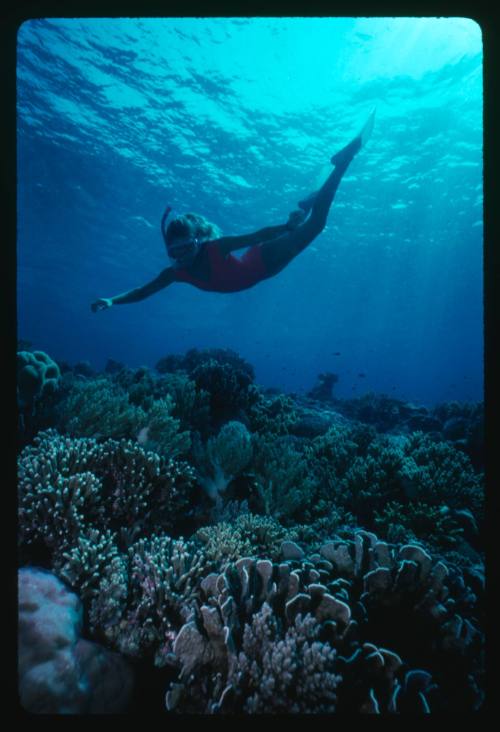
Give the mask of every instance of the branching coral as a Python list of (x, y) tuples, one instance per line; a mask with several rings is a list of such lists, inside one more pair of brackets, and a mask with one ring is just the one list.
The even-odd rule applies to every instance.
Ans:
[(375, 512), (375, 526), (380, 537), (392, 543), (414, 539), (422, 539), (436, 548), (453, 547), (463, 532), (456, 518), (449, 512), (445, 512), (436, 506), (431, 506), (424, 503), (411, 501), (404, 505), (396, 501), (391, 501), (379, 512)]
[(406, 471), (405, 494), (412, 499), (426, 502), (431, 505), (447, 505), (451, 508), (470, 508), (478, 518), (482, 518), (484, 508), (483, 475), (475, 472), (468, 457), (458, 450), (445, 442), (435, 442), (422, 433), (414, 433), (408, 440), (404, 450), (408, 458), (406, 462)]
[(272, 397), (268, 397), (261, 394), (249, 410), (249, 418), (252, 431), (260, 434), (283, 435), (287, 435), (297, 423), (299, 418), (293, 402), (290, 397), (282, 395)]
[(146, 415), (142, 409), (131, 404), (126, 393), (108, 378), (99, 378), (86, 381), (76, 381), (68, 395), (58, 406), (60, 429), (72, 436), (91, 437), (104, 439), (111, 437), (117, 439), (135, 437), (140, 428), (147, 424)]
[(182, 540), (173, 540), (165, 535), (155, 535), (148, 539), (141, 539), (129, 548), (127, 559), (122, 556), (109, 565), (109, 570), (104, 572), (99, 585), (99, 591), (93, 595), (89, 613), (93, 631), (104, 638), (125, 655), (135, 657), (147, 657), (153, 655), (156, 666), (162, 666), (170, 662), (173, 640), (187, 617), (199, 592), (199, 581), (217, 565), (209, 560), (207, 556)]
[(148, 448), (154, 449), (166, 455), (175, 456), (187, 453), (190, 447), (190, 435), (186, 432), (179, 432), (180, 422), (171, 416), (174, 405), (173, 399), (168, 395), (161, 399), (147, 401), (144, 408), (130, 401), (129, 396), (119, 384), (109, 378), (102, 377), (96, 379), (75, 382), (66, 397), (58, 404), (59, 424), (62, 430), (73, 436), (91, 436), (98, 439), (114, 438), (112, 439), (137, 438)]
[(107, 569), (119, 555), (115, 536), (110, 530), (102, 531), (92, 528), (79, 534), (73, 546), (65, 551), (61, 548), (54, 554), (53, 567), (57, 575), (64, 580), (72, 587), (78, 590), (79, 597), (86, 600), (93, 597), (99, 592), (100, 582)]
[(38, 434), (33, 445), (24, 449), (18, 461), (19, 493), (19, 523), (21, 543), (27, 545), (40, 541), (52, 550), (67, 550), (74, 546), (80, 534), (91, 528), (114, 531), (125, 546), (153, 526), (171, 529), (179, 511), (188, 507), (190, 494), (195, 482), (194, 473), (188, 464), (171, 459), (167, 461), (129, 441), (108, 441), (101, 443), (89, 438), (74, 439), (60, 436), (53, 430)]
[(332, 474), (337, 478), (342, 478), (358, 454), (358, 444), (351, 439), (351, 429), (341, 426), (336, 426), (330, 428), (326, 433), (313, 439), (310, 445), (305, 448), (306, 455), (314, 470), (323, 474)]
[(161, 373), (174, 372), (183, 370), (190, 374), (199, 366), (209, 361), (214, 361), (222, 365), (228, 365), (232, 368), (241, 371), (247, 375), (252, 382), (254, 379), (254, 370), (251, 364), (247, 362), (237, 354), (234, 350), (227, 348), (216, 348), (200, 349), (194, 348), (188, 350), (184, 356), (176, 355), (171, 355), (164, 358), (159, 361), (156, 366), (157, 370)]
[(190, 374), (198, 389), (208, 392), (210, 400), (210, 413), (214, 424), (218, 425), (225, 421), (233, 419), (239, 419), (258, 400), (258, 391), (247, 372), (236, 368), (229, 364), (210, 359), (195, 367)]
[(113, 381), (117, 384), (127, 393), (130, 403), (148, 412), (153, 408), (155, 402), (167, 399), (172, 401), (170, 413), (173, 418), (180, 421), (183, 429), (205, 429), (209, 422), (209, 396), (207, 392), (196, 388), (196, 384), (185, 373), (177, 372), (158, 376), (149, 370), (144, 368), (133, 371), (124, 369), (113, 377)]
[(404, 459), (399, 451), (390, 448), (378, 447), (370, 450), (366, 458), (356, 457), (351, 466), (346, 472), (342, 481), (340, 491), (343, 505), (354, 514), (361, 523), (371, 528), (373, 524), (374, 511), (383, 507), (390, 498), (395, 499), (400, 497), (402, 492), (399, 471)]
[(206, 432), (208, 428), (210, 420), (210, 400), (208, 392), (197, 388), (195, 382), (183, 374), (177, 373), (173, 374), (167, 374), (159, 379), (163, 389), (173, 398), (174, 402), (171, 414), (176, 419), (180, 420), (183, 429), (195, 429), (202, 432)]
[(248, 513), (240, 516), (232, 524), (226, 523), (219, 523), (214, 526), (209, 526), (199, 529), (192, 539), (201, 545), (206, 556), (217, 563), (223, 568), (230, 562), (246, 556), (269, 557), (276, 561), (281, 555), (281, 545), (284, 540), (294, 535), (287, 531), (275, 520), (271, 517), (259, 516)]
[[(286, 713), (290, 714), (311, 713), (330, 713), (336, 710), (337, 692), (341, 678), (339, 674), (335, 648), (321, 641), (321, 626), (312, 615), (296, 617), (291, 625), (282, 633), (277, 619), (269, 605), (265, 602), (261, 609), (252, 616), (250, 623), (245, 625), (240, 651), (237, 655), (228, 675), (228, 689), (245, 689), (244, 699), (240, 700), (243, 713)], [(223, 696), (219, 706), (223, 709), (226, 702)]]

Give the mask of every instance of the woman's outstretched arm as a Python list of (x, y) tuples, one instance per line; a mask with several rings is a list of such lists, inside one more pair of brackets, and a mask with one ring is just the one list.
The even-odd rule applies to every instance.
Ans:
[(92, 311), (95, 312), (106, 309), (116, 304), (128, 304), (137, 302), (143, 300), (168, 286), (175, 281), (174, 271), (172, 267), (168, 267), (161, 272), (155, 279), (143, 286), (109, 298), (101, 298), (94, 302), (91, 306)]

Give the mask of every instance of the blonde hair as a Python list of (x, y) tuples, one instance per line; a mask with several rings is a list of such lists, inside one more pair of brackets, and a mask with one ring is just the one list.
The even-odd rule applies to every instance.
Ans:
[(187, 213), (173, 219), (168, 226), (166, 232), (167, 241), (171, 241), (174, 237), (186, 236), (203, 241), (216, 239), (220, 237), (222, 232), (218, 227), (199, 214), (193, 213)]

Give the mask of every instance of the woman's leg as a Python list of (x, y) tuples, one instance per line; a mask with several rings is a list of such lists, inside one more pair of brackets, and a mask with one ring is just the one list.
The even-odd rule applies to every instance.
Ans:
[(361, 138), (357, 137), (342, 150), (334, 156), (335, 168), (317, 193), (312, 204), (310, 215), (306, 221), (296, 229), (272, 241), (265, 242), (260, 245), (262, 257), (270, 276), (276, 274), (318, 236), (325, 227), (329, 210), (340, 182), (351, 161), (361, 146)]

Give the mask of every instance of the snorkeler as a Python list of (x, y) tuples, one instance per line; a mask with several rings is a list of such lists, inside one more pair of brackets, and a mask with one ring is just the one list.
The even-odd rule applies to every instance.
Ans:
[[(340, 182), (353, 158), (367, 140), (373, 127), (374, 115), (373, 111), (361, 133), (331, 159), (334, 169), (320, 189), (299, 203), (299, 210), (292, 211), (286, 224), (264, 228), (252, 234), (238, 236), (220, 237), (218, 229), (199, 215), (190, 213), (177, 217), (165, 228), (166, 220), (171, 210), (167, 206), (161, 221), (161, 231), (171, 265), (163, 270), (155, 279), (143, 286), (109, 298), (100, 298), (90, 306), (93, 312), (106, 309), (115, 304), (126, 304), (141, 301), (175, 282), (186, 282), (202, 290), (228, 293), (246, 289), (265, 279), (275, 276), (314, 240), (325, 227), (329, 210)], [(248, 249), (241, 258), (234, 257), (231, 252), (244, 248)]]

